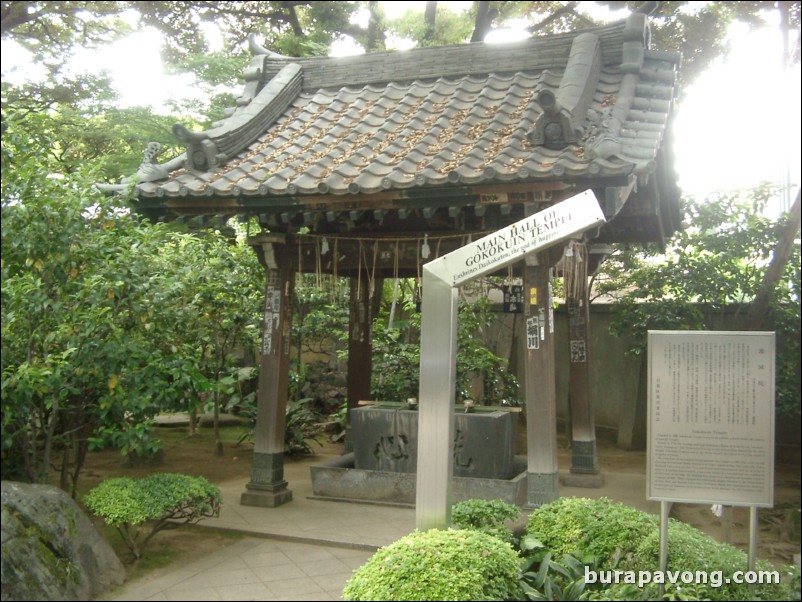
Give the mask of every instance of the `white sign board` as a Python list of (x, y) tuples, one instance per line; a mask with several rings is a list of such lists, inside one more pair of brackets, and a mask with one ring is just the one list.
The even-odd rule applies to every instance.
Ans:
[(769, 507), (773, 505), (774, 445), (775, 338), (773, 332), (650, 331), (648, 342), (649, 394), (648, 399), (647, 495), (649, 500)]
[(549, 247), (587, 230), (605, 223), (604, 216), (592, 190), (586, 190), (547, 209), (525, 218), (478, 240), (470, 243), (440, 258), (426, 264), (427, 269), (444, 281), (455, 287), (511, 264), (530, 252)]

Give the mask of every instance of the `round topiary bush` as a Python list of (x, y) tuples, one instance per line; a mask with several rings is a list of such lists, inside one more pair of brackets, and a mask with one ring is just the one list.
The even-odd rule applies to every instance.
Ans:
[(658, 526), (658, 518), (636, 509), (613, 501), (607, 498), (594, 499), (565, 497), (540, 507), (530, 515), (527, 525), (527, 534), (536, 536), (558, 559), (567, 553), (577, 558), (594, 557), (600, 568), (610, 568), (615, 561), (617, 554), (625, 555), (632, 552), (643, 537)]
[(521, 598), (519, 582), (519, 557), (510, 545), (488, 534), (474, 530), (432, 530), (422, 532), (416, 531), (379, 550), (361, 567), (355, 571), (343, 590), (343, 600), (512, 600)]

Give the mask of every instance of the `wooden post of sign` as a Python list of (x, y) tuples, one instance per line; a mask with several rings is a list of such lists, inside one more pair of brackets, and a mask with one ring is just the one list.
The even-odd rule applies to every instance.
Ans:
[(551, 271), (547, 252), (526, 257), (523, 278), (526, 349), (525, 374), (525, 398), (527, 417), (527, 508), (535, 508), (559, 498), (557, 454), (555, 348), (551, 284)]
[(241, 505), (273, 507), (286, 503), (293, 498), (284, 477), (283, 465), (284, 451), (284, 432), (289, 380), (289, 364), (292, 284), (295, 277), (289, 266), (289, 254), (281, 236), (261, 237), (261, 245), (253, 245), (266, 272), (264, 317), (257, 399), (257, 413), (254, 431), (254, 449), (250, 482), (246, 485), (247, 491), (241, 495)]

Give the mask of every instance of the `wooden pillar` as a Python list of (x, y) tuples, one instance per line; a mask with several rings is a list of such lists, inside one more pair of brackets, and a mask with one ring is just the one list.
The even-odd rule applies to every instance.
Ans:
[(555, 333), (551, 283), (551, 269), (547, 251), (534, 256), (526, 256), (523, 274), (524, 296), (524, 321), (526, 349), (525, 374), (524, 382), (527, 419), (527, 508), (535, 508), (559, 498), (557, 451), (555, 345)]
[[(601, 487), (605, 481), (599, 469), (596, 447), (595, 425), (590, 387), (590, 363), (589, 318), (590, 320), (588, 281), (585, 270), (577, 270), (579, 276), (573, 279), (575, 287), (566, 287), (567, 304), (569, 323), (569, 403), (571, 423), (571, 440), (572, 462), (570, 471), (564, 481), (565, 485), (584, 487)], [(584, 247), (577, 246), (573, 253), (578, 255), (586, 266), (589, 259), (584, 251)]]
[(253, 461), (250, 481), (241, 497), (241, 505), (272, 507), (278, 506), (292, 500), (292, 492), (288, 489), (283, 470), (285, 421), (288, 396), (291, 313), (291, 299), (294, 275), (289, 266), (289, 253), (281, 237), (261, 237), (261, 246), (253, 248), (260, 256), (260, 260), (265, 267), (266, 275), (263, 335), (261, 348)]
[(358, 406), (359, 401), (371, 399), (372, 354), (372, 319), (376, 309), (374, 305), (381, 295), (382, 280), (378, 279), (373, 282), (373, 292), (367, 278), (352, 278), (350, 280), (349, 325), (347, 379), (347, 405), (349, 416), (346, 422), (346, 448), (351, 450), (350, 429), (350, 411)]

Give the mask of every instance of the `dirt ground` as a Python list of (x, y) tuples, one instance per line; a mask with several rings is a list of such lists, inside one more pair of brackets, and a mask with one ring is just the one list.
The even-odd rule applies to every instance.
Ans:
[[(116, 476), (143, 476), (152, 472), (174, 472), (204, 477), (217, 484), (232, 480), (249, 478), (252, 454), (252, 443), (236, 443), (245, 430), (241, 427), (227, 427), (223, 429), (224, 454), (220, 457), (214, 454), (214, 441), (211, 428), (200, 428), (196, 437), (187, 438), (187, 427), (156, 428), (164, 444), (164, 460), (157, 466), (124, 466), (118, 451), (112, 450), (90, 453), (78, 489), (84, 493), (103, 480)], [(135, 564), (115, 531), (98, 523), (127, 568), (130, 577), (136, 578), (168, 566), (172, 568), (189, 563), (223, 546), (232, 544), (242, 536), (194, 525), (162, 532), (154, 537), (143, 560)], [(775, 473), (775, 508), (760, 510), (759, 557), (783, 565), (793, 562), (793, 555), (800, 553), (800, 519), (801, 491), (799, 466), (777, 465)], [(721, 541), (727, 540), (745, 550), (748, 544), (748, 509), (734, 507), (728, 537), (726, 524), (712, 513), (709, 505), (674, 504), (671, 516), (689, 523)], [(613, 443), (599, 439), (597, 446), (600, 465), (603, 472), (620, 473), (645, 473), (646, 453), (620, 450)], [(570, 467), (570, 449), (562, 432), (558, 440), (559, 467), (563, 469)], [(323, 445), (311, 444), (319, 453), (323, 451), (341, 452), (343, 445), (329, 443), (324, 434), (319, 438)], [(305, 461), (287, 457), (287, 462)]]

